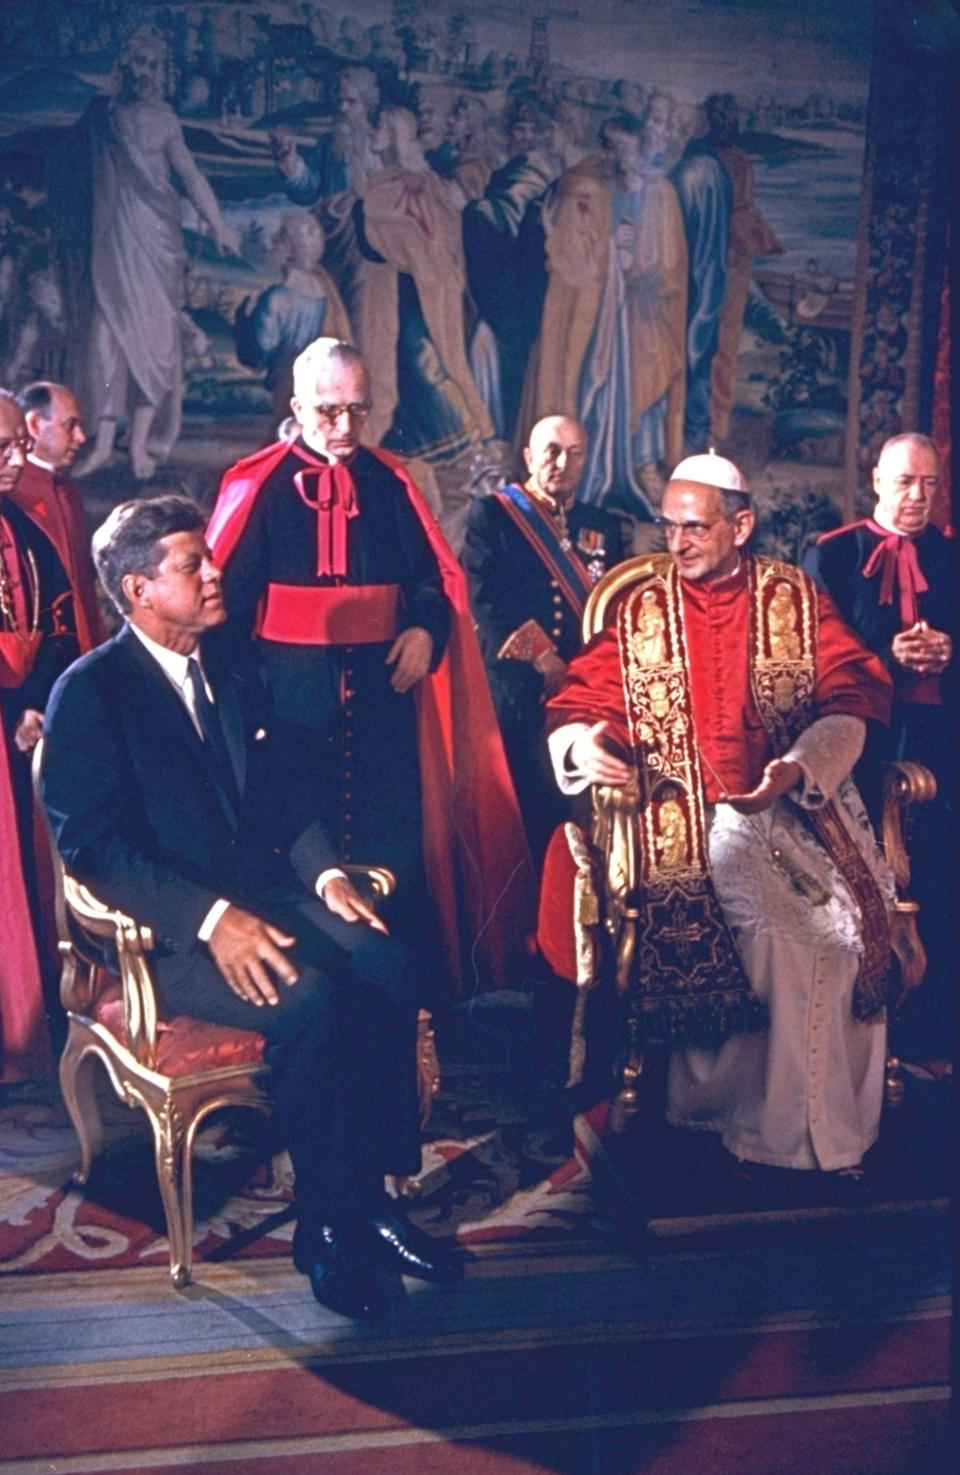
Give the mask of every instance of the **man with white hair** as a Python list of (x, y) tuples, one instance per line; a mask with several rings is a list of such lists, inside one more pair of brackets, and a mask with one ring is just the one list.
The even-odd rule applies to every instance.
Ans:
[(531, 879), (522, 830), (469, 617), (462, 573), (398, 457), (359, 444), (371, 408), (370, 375), (359, 351), (333, 338), (320, 338), (294, 361), (292, 407), (299, 434), (243, 460), (226, 472), (210, 526), (210, 545), (222, 566), (230, 626), (241, 642), (253, 635), (271, 682), (279, 718), (296, 727), (316, 755), (314, 804), (337, 841), (342, 860), (388, 865), (399, 881), (384, 915), (401, 931), (437, 935), (427, 893), (439, 911), (447, 961), (456, 976), (460, 957), (454, 877), (459, 863), (469, 893), (470, 940), (489, 962), (494, 981), (505, 982), (508, 953), (519, 947)]
[(918, 807), (911, 822), (911, 892), (920, 905), (919, 927), (929, 957), (922, 989), (905, 1001), (894, 1026), (895, 1049), (911, 1059), (939, 1060), (947, 1054), (951, 1037), (951, 995), (955, 964), (951, 932), (953, 891), (943, 875), (944, 858), (952, 853), (955, 805), (953, 728), (957, 696), (955, 645), (957, 617), (956, 593), (960, 568), (957, 544), (930, 521), (940, 481), (939, 453), (927, 436), (908, 431), (888, 439), (881, 448), (873, 473), (874, 515), (824, 534), (804, 558), (805, 569), (836, 603), (845, 621), (880, 658), (893, 679), (894, 695), (890, 727), (871, 733), (855, 775), (873, 819), (877, 824), (885, 767), (890, 760), (905, 759), (925, 764), (935, 774), (938, 790), (935, 801)]
[(746, 552), (755, 521), (744, 478), (733, 463), (711, 454), (688, 457), (677, 466), (665, 489), (660, 519), (669, 552), (646, 559), (608, 626), (568, 667), (565, 683), (548, 707), (549, 738), (560, 788), (572, 794), (591, 784), (631, 788), (635, 798), (637, 946), (629, 1006), (634, 1043), (671, 1048), (667, 1111), (673, 1124), (716, 1130), (735, 1158), (778, 1167), (855, 1173), (878, 1132), (884, 1078), (890, 879), (879, 867), (875, 842), (849, 774), (861, 750), (868, 722), (887, 719), (891, 687), (881, 664), (841, 622), (832, 604), (798, 568)]

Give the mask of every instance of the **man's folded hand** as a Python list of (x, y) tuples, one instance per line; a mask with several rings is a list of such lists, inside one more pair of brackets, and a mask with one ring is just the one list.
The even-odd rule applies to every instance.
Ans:
[(376, 931), (386, 934), (388, 929), (369, 902), (364, 899), (346, 876), (334, 876), (324, 886), (322, 900), (333, 913), (348, 922), (364, 921)]
[(614, 741), (610, 733), (610, 724), (604, 720), (592, 725), (575, 740), (570, 751), (571, 760), (578, 771), (592, 783), (618, 787), (629, 782), (633, 771), (631, 765), (610, 748)]

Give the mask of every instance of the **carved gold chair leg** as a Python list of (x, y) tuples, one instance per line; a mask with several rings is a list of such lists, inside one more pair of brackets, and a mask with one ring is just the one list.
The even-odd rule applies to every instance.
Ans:
[[(932, 773), (920, 764), (904, 760), (890, 763), (884, 777), (882, 822), (881, 827), (884, 854), (893, 873), (896, 885), (896, 899), (890, 918), (891, 945), (900, 970), (900, 995), (889, 1004), (888, 1016), (893, 1016), (908, 993), (921, 984), (927, 968), (927, 955), (918, 931), (917, 920), (920, 905), (907, 895), (911, 877), (910, 859), (907, 844), (907, 823), (911, 804), (931, 802), (937, 795), (936, 781)], [(884, 1100), (888, 1107), (897, 1107), (906, 1096), (901, 1060), (891, 1052), (886, 1061)]]
[(441, 1075), (436, 1046), (431, 1014), (425, 1009), (420, 1009), (418, 1018), (416, 1054), (421, 1128), (425, 1126), (430, 1117), (433, 1102), (439, 1093), (441, 1084)]
[[(439, 1093), (441, 1084), (441, 1077), (431, 1013), (422, 1008), (418, 1014), (416, 1051), (417, 1083), (421, 1130), (430, 1118), (433, 1102)], [(420, 1194), (422, 1185), (416, 1178), (398, 1175), (391, 1178), (388, 1183), (397, 1197), (412, 1198)]]
[(72, 1177), (75, 1183), (83, 1184), (88, 1181), (93, 1163), (102, 1149), (103, 1139), (102, 1121), (94, 1083), (97, 1060), (71, 1030), (59, 1064), (59, 1081), (64, 1102), (81, 1147), (81, 1164)]
[(183, 1123), (179, 1119), (175, 1104), (167, 1100), (160, 1111), (147, 1111), (153, 1137), (156, 1172), (168, 1232), (170, 1273), (174, 1288), (181, 1289), (190, 1282), (192, 1267), (192, 1163)]
[(153, 1137), (156, 1173), (167, 1227), (170, 1277), (175, 1288), (180, 1290), (190, 1283), (192, 1275), (194, 1215), (193, 1196), (193, 1154), (197, 1133), (208, 1116), (227, 1105), (241, 1105), (269, 1113), (270, 1099), (260, 1092), (254, 1079), (250, 1077), (241, 1093), (227, 1092), (217, 1093), (204, 1100), (188, 1087), (182, 1094), (176, 1088), (153, 1095), (143, 1101)]
[(610, 1119), (611, 1130), (617, 1133), (623, 1133), (638, 1109), (638, 1087), (644, 1068), (644, 1056), (641, 1052), (632, 1047), (621, 1074), (621, 1087), (613, 1101)]

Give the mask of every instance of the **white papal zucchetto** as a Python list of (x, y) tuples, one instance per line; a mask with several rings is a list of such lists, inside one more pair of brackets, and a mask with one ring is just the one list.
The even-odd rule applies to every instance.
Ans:
[(749, 490), (744, 476), (734, 463), (711, 450), (707, 453), (696, 454), (683, 459), (674, 469), (668, 481), (690, 481), (724, 490), (747, 494)]

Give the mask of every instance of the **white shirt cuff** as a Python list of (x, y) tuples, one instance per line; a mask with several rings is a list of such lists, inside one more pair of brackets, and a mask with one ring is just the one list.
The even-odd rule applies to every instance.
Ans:
[(324, 870), (318, 877), (315, 883), (315, 891), (322, 901), (324, 890), (328, 882), (335, 878), (341, 878), (346, 879), (346, 872), (339, 868), (333, 867)]
[(198, 939), (204, 943), (208, 942), (220, 919), (230, 905), (229, 900), (219, 899), (211, 907), (205, 917), (198, 932)]

